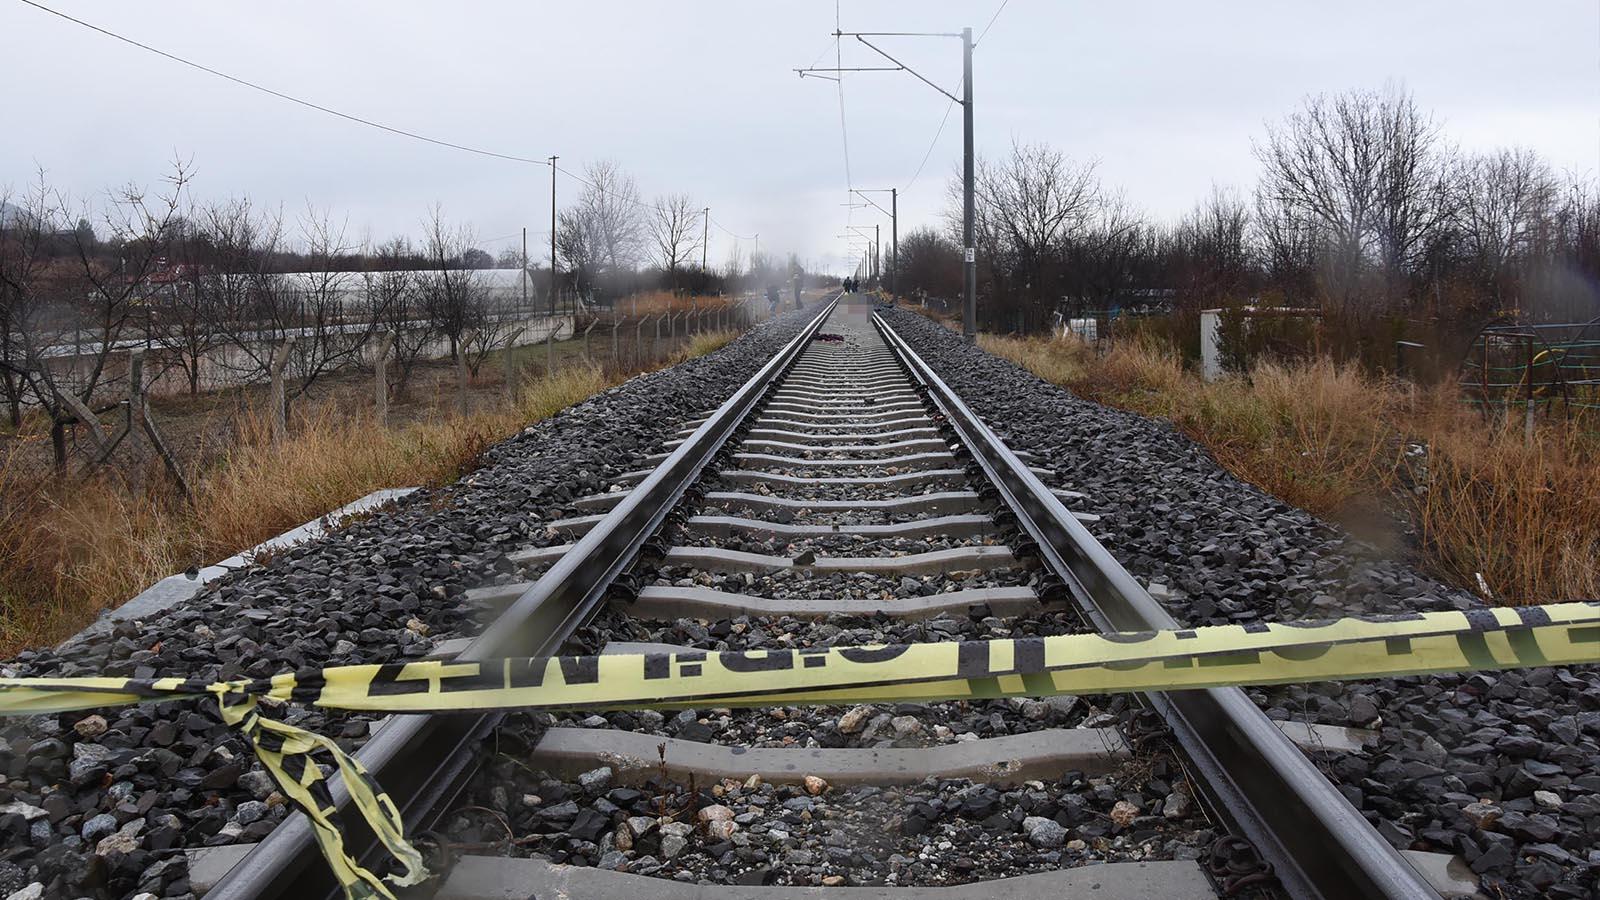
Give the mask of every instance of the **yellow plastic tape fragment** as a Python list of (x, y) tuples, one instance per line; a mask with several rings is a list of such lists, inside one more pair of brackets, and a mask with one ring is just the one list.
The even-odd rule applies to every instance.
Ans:
[(387, 885), (347, 855), (323, 778), (311, 755), (324, 752), (336, 762), (357, 808), (405, 872), (388, 880), (400, 886), (426, 878), (420, 854), (405, 840), (399, 813), (357, 761), (324, 737), (259, 715), (257, 700), (297, 702), (329, 709), (406, 713), (538, 708), (655, 708), (917, 701), (1189, 689), (1383, 677), (1600, 662), (1600, 602), (1578, 602), (1540, 606), (1290, 623), (1216, 626), (1171, 631), (1054, 636), (991, 641), (787, 650), (659, 653), (347, 666), (280, 675), (267, 680), (208, 683), (182, 679), (64, 678), (0, 679), (0, 715), (56, 712), (209, 695), (219, 700), (225, 720), (244, 732), (281, 790), (311, 818), (321, 849), (350, 898), (392, 897)]

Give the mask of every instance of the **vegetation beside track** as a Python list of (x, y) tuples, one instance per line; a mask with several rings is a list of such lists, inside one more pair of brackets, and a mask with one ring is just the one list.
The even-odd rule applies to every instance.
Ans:
[(1167, 418), (1233, 474), (1286, 501), (1339, 524), (1391, 554), (1407, 556), (1438, 578), (1506, 604), (1600, 597), (1600, 443), (1591, 428), (1542, 424), (1528, 443), (1519, 422), (1486, 421), (1445, 389), (1421, 391), (1324, 359), (1255, 365), (1249, 375), (1205, 383), (1168, 350), (1151, 342), (1119, 341), (1101, 356), (1079, 341), (983, 336), (982, 347), (1086, 398), (1144, 415)]
[[(352, 409), (344, 403), (304, 404), (287, 440), (274, 445), (267, 421), (250, 415), (228, 431), (225, 449), (191, 466), (192, 507), (175, 500), (169, 483), (161, 476), (130, 478), (114, 472), (90, 479), (41, 478), (31, 466), (13, 465), (11, 457), (0, 455), (0, 656), (60, 641), (162, 577), (223, 559), (380, 488), (447, 484), (473, 468), (484, 449), (524, 428), (619, 382), (623, 376), (590, 365), (576, 364), (524, 384), (512, 402), (479, 403), (465, 416), (448, 413), (450, 398), (444, 397), (434, 415), (383, 427), (367, 408)], [(673, 364), (712, 352), (737, 337), (735, 331), (696, 334), (667, 361)]]

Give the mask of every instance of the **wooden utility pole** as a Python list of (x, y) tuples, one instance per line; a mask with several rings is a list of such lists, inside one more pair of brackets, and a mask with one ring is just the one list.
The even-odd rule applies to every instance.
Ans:
[(707, 264), (708, 234), (709, 224), (709, 207), (703, 209), (702, 265), (702, 277), (708, 275)]

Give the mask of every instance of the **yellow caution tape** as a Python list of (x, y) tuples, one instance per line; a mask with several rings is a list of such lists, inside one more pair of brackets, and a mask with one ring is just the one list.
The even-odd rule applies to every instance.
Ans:
[(311, 818), (318, 842), (349, 898), (393, 897), (386, 884), (347, 855), (324, 779), (311, 754), (327, 753), (344, 777), (355, 806), (405, 871), (387, 880), (398, 885), (416, 884), (427, 876), (419, 853), (405, 840), (397, 809), (355, 759), (321, 736), (258, 714), (257, 700), (304, 703), (328, 709), (398, 713), (455, 712), (536, 708), (660, 708), (946, 700), (1185, 689), (1384, 677), (1600, 662), (1600, 602), (1576, 602), (1542, 606), (1352, 618), (1315, 622), (1215, 626), (1170, 631), (1033, 637), (1005, 640), (783, 650), (659, 653), (345, 666), (280, 675), (265, 680), (206, 683), (182, 679), (68, 678), (0, 679), (0, 715), (57, 712), (208, 695), (219, 701), (225, 721), (242, 730), (283, 793)]

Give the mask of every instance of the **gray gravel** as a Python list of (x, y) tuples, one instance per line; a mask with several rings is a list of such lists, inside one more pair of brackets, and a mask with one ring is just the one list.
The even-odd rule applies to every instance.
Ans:
[[(1062, 727), (1114, 726), (1132, 712), (1131, 698), (1096, 696), (1029, 700), (705, 711), (541, 714), (519, 716), (499, 734), (498, 752), (469, 789), (468, 805), (446, 823), (449, 839), (465, 847), (541, 854), (553, 860), (698, 883), (827, 885), (890, 884), (930, 886), (975, 881), (1111, 860), (1196, 859), (1215, 836), (1196, 812), (1163, 750), (1146, 753), (1113, 777), (1089, 779), (1068, 772), (1058, 781), (1006, 789), (936, 776), (910, 787), (807, 790), (735, 781), (699, 787), (655, 780), (641, 789), (598, 790), (550, 776), (525, 757), (548, 726), (610, 728), (737, 746), (816, 748), (916, 747)], [(576, 634), (571, 650), (592, 653), (614, 641), (653, 642), (713, 651), (941, 641), (1078, 633), (1085, 629), (1076, 615), (1056, 608), (1005, 619), (978, 605), (961, 614), (908, 623), (881, 615), (743, 616), (714, 620), (646, 621), (629, 617), (626, 608), (609, 607)], [(851, 574), (814, 576), (802, 569), (767, 575), (718, 575), (681, 567), (658, 567), (653, 583), (705, 587), (771, 598), (870, 598), (885, 601), (968, 588), (1039, 583), (1038, 564), (1026, 559), (1021, 566), (906, 578)], [(900, 538), (869, 540), (842, 535), (806, 539), (714, 538), (675, 533), (669, 541), (779, 555), (886, 556), (996, 543), (996, 539)], [(857, 498), (908, 494), (893, 486), (823, 488), (785, 484), (771, 487), (773, 495)], [(852, 514), (793, 512), (781, 519), (801, 523), (851, 521)], [(585, 777), (593, 784), (606, 781), (598, 771)], [(882, 474), (884, 466), (865, 466), (861, 471)]]
[[(1053, 783), (1033, 782), (1009, 790), (959, 779), (928, 778), (916, 785), (889, 788), (782, 785), (731, 780), (698, 789), (652, 781), (641, 788), (584, 789), (583, 784), (542, 777), (517, 759), (527, 748), (509, 745), (503, 733), (501, 752), (471, 789), (469, 805), (446, 823), (452, 841), (519, 855), (537, 854), (572, 865), (591, 865), (695, 883), (828, 885), (891, 884), (928, 886), (984, 880), (1110, 860), (1198, 858), (1215, 835), (1194, 817), (1178, 773), (1159, 761), (1119, 775), (1091, 778), (1070, 771)], [(605, 777), (591, 772), (590, 784), (605, 786)], [(506, 824), (518, 843), (508, 848)]]
[[(1088, 493), (1078, 508), (1105, 516), (1091, 530), (1131, 572), (1146, 582), (1181, 622), (1208, 624), (1479, 607), (1476, 597), (1440, 584), (1402, 563), (1382, 558), (1343, 532), (1234, 478), (1169, 424), (1086, 402), (1004, 361), (962, 344), (958, 335), (911, 312), (890, 311), (893, 326), (1016, 449), (1032, 451), (1055, 476), (1047, 483)], [(1485, 891), (1503, 898), (1596, 896), (1600, 846), (1600, 673), (1590, 667), (1308, 685), (1251, 693), (1270, 716), (1374, 728), (1380, 741), (1370, 752), (1336, 757), (1323, 768), (1344, 794), (1397, 846), (1460, 853), (1482, 877)]]
[[(419, 492), (388, 509), (211, 585), (196, 599), (140, 623), (121, 623), (108, 635), (61, 652), (24, 652), (2, 670), (15, 675), (183, 675), (209, 679), (263, 676), (300, 667), (410, 659), (425, 655), (438, 641), (474, 628), (461, 594), (512, 569), (505, 554), (521, 546), (557, 543), (544, 524), (571, 512), (571, 499), (602, 490), (617, 473), (633, 469), (695, 414), (732, 393), (801, 325), (806, 316), (789, 313), (713, 354), (636, 379), (565, 411), (486, 451), (483, 466), (449, 488)], [(44, 896), (108, 898), (147, 892), (172, 898), (190, 895), (184, 858), (175, 849), (260, 839), (286, 814), (245, 745), (202, 703), (178, 703), (87, 713), (0, 722), (0, 835), (5, 848), (0, 880), (42, 884)], [(291, 707), (288, 716), (355, 749), (369, 733), (365, 716), (333, 716)]]

